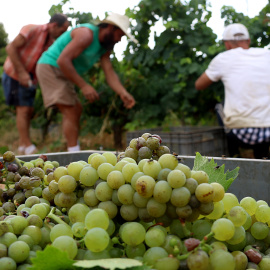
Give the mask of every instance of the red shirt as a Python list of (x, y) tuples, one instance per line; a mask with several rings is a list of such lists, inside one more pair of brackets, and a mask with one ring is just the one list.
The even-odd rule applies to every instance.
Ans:
[[(30, 24), (25, 26), (21, 28), (20, 34), (26, 39), (26, 43), (23, 47), (19, 48), (19, 54), (23, 63), (25, 67), (28, 72), (33, 74), (35, 79), (36, 78), (35, 74), (35, 70), (36, 64), (42, 53), (53, 43), (53, 39), (49, 38), (48, 28), (48, 24), (40, 25), (36, 25)], [(15, 68), (9, 57), (8, 56), (4, 64), (4, 69), (5, 73), (17, 81), (18, 79)]]

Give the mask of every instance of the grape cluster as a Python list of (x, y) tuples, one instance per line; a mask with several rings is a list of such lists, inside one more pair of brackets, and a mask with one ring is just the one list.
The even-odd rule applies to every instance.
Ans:
[[(5, 155), (4, 163), (0, 164), (2, 182), (5, 186), (1, 195), (2, 206), (0, 208), (0, 269), (26, 269), (32, 265), (32, 258), (36, 257), (36, 252), (43, 250), (49, 245), (67, 253), (68, 257), (73, 260), (87, 260), (125, 257), (134, 259), (157, 270), (164, 269), (172, 270), (183, 269), (197, 270), (270, 269), (270, 208), (264, 200), (257, 201), (251, 197), (245, 197), (240, 202), (234, 194), (225, 192), (223, 186), (216, 182), (209, 182), (209, 175), (203, 171), (193, 170), (184, 164), (166, 147), (161, 145), (161, 137), (147, 133), (131, 141), (126, 151), (117, 155), (111, 152), (97, 153), (90, 154), (86, 162), (82, 160), (72, 162), (65, 166), (55, 162), (48, 162), (45, 155), (29, 162), (11, 163), (17, 158), (10, 152)], [(147, 151), (149, 156), (143, 156)]]

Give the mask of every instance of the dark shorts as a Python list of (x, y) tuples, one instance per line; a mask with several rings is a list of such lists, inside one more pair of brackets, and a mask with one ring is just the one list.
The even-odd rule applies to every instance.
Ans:
[(19, 84), (19, 82), (10, 77), (4, 72), (3, 71), (2, 79), (2, 83), (4, 91), (5, 98), (6, 100), (6, 104), (12, 106), (24, 106), (33, 107), (35, 98), (36, 88), (34, 87), (27, 88)]

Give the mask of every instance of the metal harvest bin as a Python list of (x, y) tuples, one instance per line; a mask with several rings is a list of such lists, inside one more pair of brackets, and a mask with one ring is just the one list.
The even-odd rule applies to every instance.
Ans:
[[(225, 171), (235, 169), (236, 167), (240, 167), (238, 176), (231, 186), (227, 192), (230, 192), (235, 194), (240, 201), (243, 197), (250, 196), (257, 200), (264, 200), (270, 204), (270, 160), (249, 159), (239, 158), (228, 158), (214, 157), (208, 156), (209, 160), (213, 158), (215, 162), (219, 165), (225, 165)], [(82, 160), (87, 162), (89, 155), (95, 152), (103, 153), (105, 151), (87, 150), (85, 151), (75, 152), (71, 153), (69, 152), (47, 153), (48, 160), (53, 161), (57, 161), (63, 166), (67, 165), (71, 162)], [(179, 158), (181, 158), (181, 162), (185, 164), (191, 168), (193, 168), (195, 156), (191, 156), (179, 155)], [(29, 161), (38, 157), (39, 153), (38, 155), (18, 156), (17, 157), (24, 161)], [(1, 157), (0, 161), (2, 161)]]
[(133, 138), (140, 137), (144, 133), (148, 132), (152, 134), (158, 134), (162, 139), (162, 144), (168, 146), (172, 152), (174, 152), (180, 155), (189, 155), (193, 156), (198, 151), (201, 155), (210, 156), (222, 156), (228, 154), (227, 149), (227, 143), (226, 138), (223, 127), (216, 126), (208, 127), (185, 126), (183, 127), (171, 127), (167, 130), (160, 128), (147, 129), (135, 131), (127, 132), (126, 136), (126, 140), (127, 146)]

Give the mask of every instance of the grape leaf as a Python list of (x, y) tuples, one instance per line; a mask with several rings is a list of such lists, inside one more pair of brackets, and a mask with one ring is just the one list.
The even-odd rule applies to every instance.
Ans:
[(114, 258), (112, 259), (89, 260), (84, 260), (78, 261), (73, 265), (78, 267), (82, 267), (82, 269), (100, 269), (95, 267), (99, 267), (102, 269), (106, 269), (115, 270), (120, 269), (141, 270), (150, 270), (151, 268), (142, 264), (140, 261), (132, 259), (124, 258)]
[(54, 270), (59, 270), (63, 269), (68, 270), (73, 270), (77, 269), (73, 265), (75, 261), (71, 260), (68, 256), (66, 252), (60, 250), (50, 245), (47, 245), (45, 249), (42, 251), (37, 251), (36, 255), (38, 255), (36, 257), (32, 258), (32, 263), (33, 263), (31, 267), (29, 267), (29, 270), (49, 270), (47, 269)]
[(201, 170), (207, 173), (209, 177), (209, 183), (216, 182), (220, 183), (224, 188), (226, 192), (230, 186), (237, 177), (238, 175), (239, 167), (237, 167), (233, 170), (231, 171), (227, 170), (225, 174), (224, 172), (225, 168), (225, 165), (218, 166), (215, 162), (213, 158), (209, 161), (210, 160), (206, 157), (201, 156), (201, 154), (197, 152), (196, 155), (194, 162), (193, 170)]

